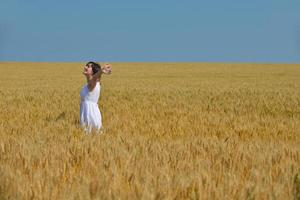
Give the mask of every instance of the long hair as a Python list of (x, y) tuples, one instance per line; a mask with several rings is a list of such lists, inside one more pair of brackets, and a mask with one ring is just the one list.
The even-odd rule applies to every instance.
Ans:
[(90, 62), (89, 61), (86, 65), (87, 67), (90, 63), (92, 65), (92, 67), (93, 75), (99, 71), (101, 69), (101, 65), (95, 62), (90, 61)]

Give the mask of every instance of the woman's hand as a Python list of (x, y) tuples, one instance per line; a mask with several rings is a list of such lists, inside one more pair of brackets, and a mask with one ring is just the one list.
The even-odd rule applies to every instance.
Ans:
[(108, 75), (112, 73), (112, 65), (108, 63), (105, 63), (103, 67), (102, 66), (101, 70), (103, 73)]

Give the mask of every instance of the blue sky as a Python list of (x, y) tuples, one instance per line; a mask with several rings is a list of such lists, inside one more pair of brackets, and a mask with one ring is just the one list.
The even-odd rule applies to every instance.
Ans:
[(243, 0), (211, 1), (194, 0), (180, 1), (163, 0), (144, 1), (130, 0), (126, 1), (78, 0), (0, 0), (0, 61), (31, 61), (84, 62), (90, 60), (116, 62), (158, 62), (162, 61), (171, 62), (252, 62), (275, 63), (300, 63), (300, 0), (257, 0), (247, 1)]

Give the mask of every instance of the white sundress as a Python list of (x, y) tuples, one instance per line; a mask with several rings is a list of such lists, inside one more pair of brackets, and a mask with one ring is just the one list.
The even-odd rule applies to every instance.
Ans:
[(91, 91), (89, 91), (87, 83), (84, 87), (83, 87), (80, 93), (81, 100), (80, 107), (80, 124), (83, 129), (88, 133), (89, 133), (93, 130), (99, 131), (102, 126), (102, 119), (100, 111), (98, 105), (98, 100), (100, 96), (100, 91), (101, 87), (99, 82), (97, 82), (95, 88)]

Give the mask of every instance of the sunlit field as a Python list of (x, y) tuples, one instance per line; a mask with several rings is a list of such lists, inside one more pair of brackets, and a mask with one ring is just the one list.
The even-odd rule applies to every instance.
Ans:
[(103, 76), (99, 104), (103, 119), (103, 134), (94, 134), (86, 135), (79, 127), (79, 116), (80, 90), (86, 81), (82, 73), (83, 63), (7, 63), (1, 62), (0, 70), (0, 199), (300, 199), (300, 65), (272, 64), (221, 64), (193, 63), (113, 63), (113, 75)]

